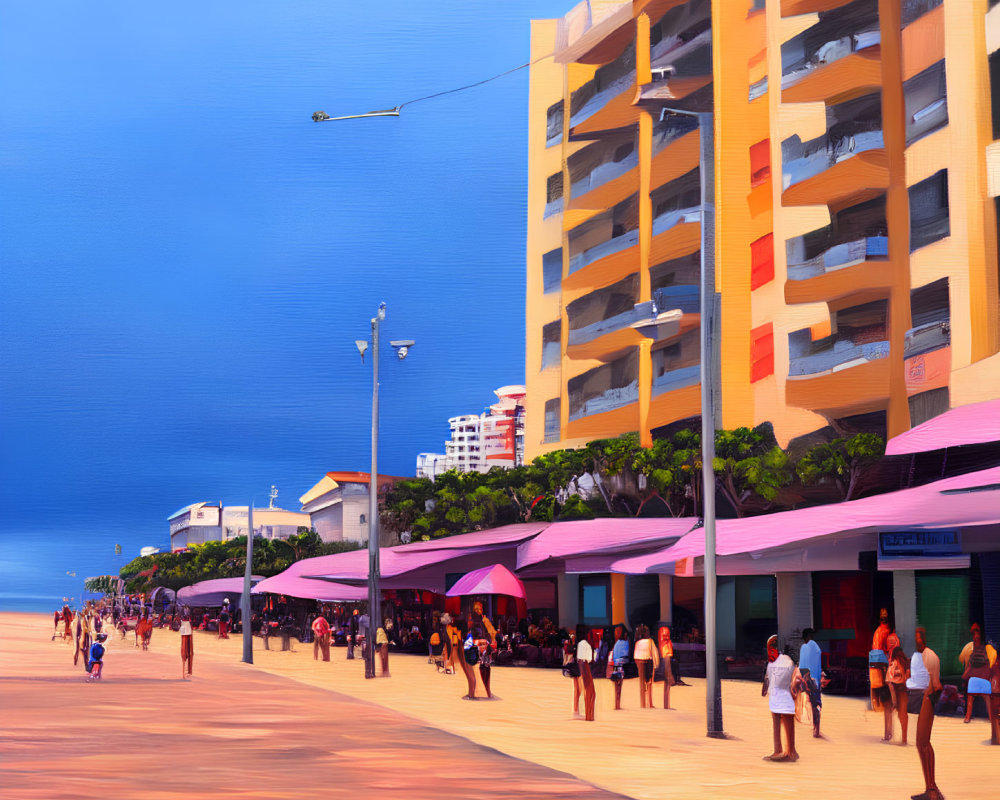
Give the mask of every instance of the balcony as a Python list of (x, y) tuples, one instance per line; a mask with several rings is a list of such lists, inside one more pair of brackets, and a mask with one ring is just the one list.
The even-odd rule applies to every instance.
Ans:
[(700, 287), (696, 285), (676, 285), (657, 289), (652, 294), (652, 303), (655, 311), (660, 312), (672, 310), (679, 310), (684, 314), (700, 314)]
[(860, 198), (884, 191), (888, 186), (888, 162), (881, 130), (869, 130), (834, 138), (827, 135), (803, 144), (796, 135), (782, 143), (783, 155), (783, 188), (782, 203), (786, 206), (832, 204), (854, 197)]
[(924, 324), (910, 329), (906, 332), (904, 342), (904, 359), (924, 354), (950, 346), (950, 320), (941, 320)]
[(634, 136), (630, 135), (626, 138), (613, 139), (609, 142), (600, 142), (586, 148), (570, 157), (568, 164), (571, 182), (571, 198), (569, 207), (573, 209), (588, 208), (607, 208), (626, 198), (638, 188), (638, 153)]
[(819, 22), (782, 45), (782, 100), (787, 103), (847, 100), (881, 86), (880, 35), (877, 0), (856, 0), (851, 3), (821, 14)]
[(846, 5), (847, 0), (781, 0), (781, 17), (789, 17), (812, 13), (820, 13), (832, 10), (840, 7)]
[(597, 70), (594, 78), (572, 93), (570, 123), (571, 135), (575, 136), (622, 127), (636, 123), (639, 113), (632, 105), (632, 93), (628, 91), (635, 86), (636, 79), (635, 66), (635, 47), (633, 41), (618, 58)]
[(901, 26), (905, 27), (919, 18), (929, 11), (943, 4), (941, 0), (903, 0), (901, 12)]
[(546, 148), (562, 143), (563, 132), (564, 101), (561, 100), (549, 107), (547, 111), (546, 138)]
[(569, 271), (571, 275), (587, 266), (607, 257), (621, 252), (638, 244), (638, 229), (626, 231), (571, 257), (569, 265)]
[(569, 329), (567, 355), (572, 358), (595, 358), (610, 351), (619, 351), (626, 347), (637, 345), (642, 336), (629, 326), (643, 317), (643, 307), (650, 304), (636, 304), (639, 291), (639, 275), (635, 273), (609, 287), (601, 289), (574, 301), (567, 306), (567, 313)]
[(789, 259), (788, 268), (788, 281), (785, 286), (785, 299), (789, 304), (831, 301), (855, 292), (871, 289), (882, 289), (890, 287), (893, 281), (892, 271), (888, 261), (888, 238), (884, 236), (873, 236), (835, 245), (812, 259), (797, 263)]
[(674, 342), (665, 347), (654, 350), (651, 355), (652, 365), (652, 382), (651, 393), (652, 397), (698, 384), (700, 380), (700, 329), (692, 329), (683, 334)]
[(789, 379), (837, 373), (867, 363), (887, 358), (889, 354), (888, 330), (886, 324), (888, 304), (885, 299), (837, 311), (834, 318), (835, 333), (814, 341), (809, 328), (789, 333), (789, 352), (790, 356)]
[(624, 356), (610, 363), (602, 365), (570, 380), (568, 385), (569, 391), (569, 420), (574, 421), (586, 417), (607, 413), (638, 402), (638, 351), (634, 347)]
[(632, 249), (638, 245), (639, 238), (638, 223), (638, 196), (634, 195), (621, 203), (569, 231), (569, 274), (563, 282), (563, 291), (592, 286), (607, 285), (629, 273), (623, 270), (634, 270), (635, 257)]

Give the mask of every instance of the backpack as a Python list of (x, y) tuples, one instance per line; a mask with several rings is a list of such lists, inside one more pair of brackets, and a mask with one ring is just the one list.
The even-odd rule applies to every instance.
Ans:
[(466, 662), (470, 665), (476, 665), (479, 660), (479, 653), (478, 646), (477, 648), (470, 637), (466, 639), (464, 647), (464, 654)]
[(984, 647), (978, 647), (973, 649), (969, 659), (969, 667), (976, 669), (989, 668), (989, 662), (987, 653)]

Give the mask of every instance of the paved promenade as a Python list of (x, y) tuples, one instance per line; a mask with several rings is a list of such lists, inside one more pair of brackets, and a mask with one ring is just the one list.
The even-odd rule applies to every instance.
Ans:
[[(417, 787), (417, 796), (607, 797), (594, 786), (635, 798), (769, 798), (801, 795), (906, 798), (923, 790), (914, 740), (916, 718), (911, 718), (909, 747), (880, 744), (882, 719), (857, 698), (825, 697), (822, 741), (811, 738), (811, 729), (797, 724), (798, 763), (776, 764), (760, 760), (770, 749), (770, 718), (758, 684), (726, 680), (723, 685), (726, 742), (704, 737), (704, 683), (696, 680), (671, 692), (675, 710), (639, 709), (637, 681), (625, 682), (622, 711), (614, 712), (610, 682), (598, 680), (597, 722), (573, 720), (571, 683), (556, 670), (494, 668), (493, 687), (498, 700), (463, 701), (465, 678), (438, 674), (421, 656), (391, 656), (392, 678), (365, 681), (361, 661), (346, 661), (344, 648), (334, 648), (331, 663), (313, 661), (312, 646), (293, 642), (294, 652), (264, 651), (256, 638), (254, 666), (240, 664), (241, 638), (220, 641), (209, 633), (195, 633), (195, 680), (181, 683), (178, 634), (156, 629), (149, 653), (115, 640), (106, 659), (106, 683), (89, 687), (72, 667), (69, 647), (50, 642), (43, 616), (0, 615), (3, 720), (0, 724), (0, 787), (42, 770), (59, 760), (60, 773), (77, 774), (83, 768), (73, 753), (96, 751), (82, 731), (95, 724), (118, 755), (101, 759), (101, 780), (124, 786), (145, 774), (150, 793), (133, 795), (103, 792), (105, 796), (174, 797), (195, 787), (224, 786), (220, 797), (318, 797), (320, 776), (329, 776), (329, 795), (369, 788), (373, 797), (398, 797), (403, 787)], [(960, 718), (938, 718), (934, 730), (939, 785), (947, 798), (996, 798), (1000, 747), (990, 747), (986, 720), (963, 725)], [(16, 792), (18, 798), (84, 796), (87, 783), (78, 795)], [(23, 657), (14, 662), (9, 646), (12, 638)], [(72, 730), (65, 731), (66, 715), (72, 713)], [(252, 785), (235, 776), (253, 774)], [(476, 787), (486, 774), (488, 791)]]

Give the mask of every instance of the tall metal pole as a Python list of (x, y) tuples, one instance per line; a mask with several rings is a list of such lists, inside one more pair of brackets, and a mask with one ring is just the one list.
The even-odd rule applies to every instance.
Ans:
[(718, 671), (717, 642), (717, 610), (715, 489), (714, 460), (715, 413), (714, 402), (714, 335), (716, 304), (715, 277), (715, 212), (714, 139), (713, 116), (711, 112), (697, 113), (700, 140), (701, 236), (700, 302), (701, 321), (700, 336), (700, 374), (701, 388), (703, 511), (705, 546), (704, 567), (704, 588), (706, 655), (706, 701), (707, 735), (714, 738), (724, 738), (721, 699), (721, 683)]
[[(248, 512), (248, 528), (246, 552), (246, 561), (243, 586), (243, 592), (241, 598), (241, 618), (243, 645), (243, 654), (242, 661), (249, 664), (253, 663), (252, 629), (251, 618), (251, 583), (254, 533), (253, 516), (253, 509), (255, 498), (251, 500)], [(221, 521), (222, 509), (220, 503), (220, 525)]]
[(369, 628), (367, 634), (367, 656), (365, 668), (365, 678), (375, 678), (375, 635), (380, 621), (379, 552), (377, 474), (378, 439), (379, 431), (379, 341), (380, 323), (385, 315), (385, 304), (381, 303), (376, 317), (372, 318), (373, 378), (371, 446), (371, 463), (369, 496)]

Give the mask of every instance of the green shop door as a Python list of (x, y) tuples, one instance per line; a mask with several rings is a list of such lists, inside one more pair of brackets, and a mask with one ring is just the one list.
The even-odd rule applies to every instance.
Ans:
[(916, 573), (915, 578), (917, 617), (917, 625), (926, 628), (928, 647), (940, 657), (942, 678), (960, 676), (963, 671), (957, 656), (969, 639), (969, 578), (966, 570), (945, 573)]

